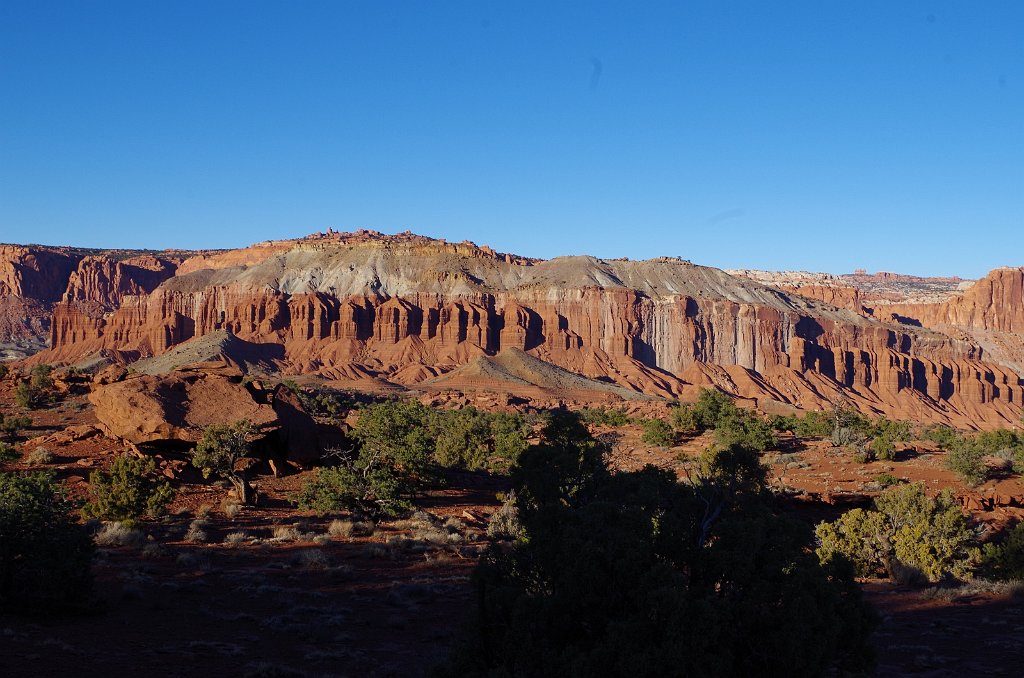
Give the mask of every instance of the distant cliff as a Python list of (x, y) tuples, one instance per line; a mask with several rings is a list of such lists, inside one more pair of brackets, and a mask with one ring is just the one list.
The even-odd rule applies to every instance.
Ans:
[(407, 385), (423, 382), (483, 356), (512, 347), (584, 376), (654, 395), (675, 396), (712, 383), (740, 396), (816, 408), (840, 401), (893, 416), (980, 425), (1018, 420), (1024, 386), (1015, 368), (1024, 358), (1019, 335), (1024, 325), (1021, 269), (998, 270), (974, 286), (939, 303), (879, 306), (870, 310), (858, 287), (807, 280), (767, 284), (671, 258), (636, 262), (579, 256), (542, 261), (501, 253), (469, 243), (454, 244), (408, 234), (393, 236), (362, 232), (352, 234), (321, 234), (300, 240), (271, 242), (228, 252), (159, 254), (82, 254), (50, 248), (0, 248), (0, 303), (33, 303), (46, 310), (51, 347), (32, 361), (74, 363), (107, 348), (129, 360), (161, 353), (196, 336), (226, 329), (247, 341), (280, 345), (282, 370), (344, 380), (357, 375)]

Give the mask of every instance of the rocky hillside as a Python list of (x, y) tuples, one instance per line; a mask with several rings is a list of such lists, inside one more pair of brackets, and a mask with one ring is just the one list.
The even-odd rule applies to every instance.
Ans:
[(457, 244), (406, 234), (390, 236), (364, 231), (351, 234), (328, 233), (223, 252), (117, 253), (11, 246), (0, 249), (0, 307), (16, 318), (18, 308), (34, 308), (33, 320), (0, 326), (0, 341), (47, 331), (50, 348), (31, 357), (32, 362), (81, 363), (103, 353), (123, 362), (161, 355), (194, 338), (224, 331), (259, 347), (286, 373), (313, 373), (332, 380), (387, 383), (426, 388), (445, 382), (437, 378), (512, 348), (587, 378), (655, 396), (689, 396), (698, 386), (715, 385), (767, 408), (821, 407), (840, 401), (889, 415), (980, 426), (1018, 421), (1024, 388), (1019, 371), (1024, 359), (1021, 269), (1000, 269), (967, 290), (954, 290), (936, 302), (874, 304), (862, 287), (808, 279), (797, 285), (729, 273), (676, 259), (604, 260), (583, 256), (538, 260), (504, 254), (466, 242)]

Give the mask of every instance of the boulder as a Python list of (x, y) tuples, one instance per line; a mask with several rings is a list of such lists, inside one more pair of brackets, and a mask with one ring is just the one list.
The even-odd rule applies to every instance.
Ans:
[(248, 419), (262, 432), (269, 433), (279, 426), (278, 416), (270, 406), (256, 402), (249, 390), (236, 381), (222, 375), (199, 372), (176, 372), (161, 376), (142, 375), (131, 377), (119, 382), (98, 386), (88, 396), (94, 406), (99, 427), (106, 435), (135, 444), (170, 441), (197, 442), (206, 426)]
[(310, 466), (322, 457), (324, 449), (317, 431), (317, 424), (305, 409), (298, 395), (282, 383), (273, 391), (272, 408), (278, 418), (280, 426), (278, 434), (281, 447), (285, 452), (288, 460), (302, 466)]

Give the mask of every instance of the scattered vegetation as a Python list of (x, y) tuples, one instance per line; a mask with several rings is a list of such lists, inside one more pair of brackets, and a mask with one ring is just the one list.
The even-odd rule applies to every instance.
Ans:
[(642, 424), (643, 428), (642, 441), (648, 444), (663, 447), (669, 447), (675, 444), (675, 432), (672, 426), (664, 420), (659, 418), (644, 420)]
[(15, 392), (15, 404), (24, 409), (36, 409), (54, 401), (56, 397), (52, 375), (52, 367), (48, 365), (36, 365), (30, 372), (28, 381), (20, 382), (17, 386)]
[(738, 444), (761, 451), (775, 448), (779, 443), (771, 423), (763, 419), (754, 412), (737, 407), (732, 398), (718, 390), (710, 389), (702, 389), (695, 403), (678, 407), (673, 412), (672, 420), (676, 429), (686, 434), (699, 434), (709, 430), (715, 430), (716, 444), (723, 448)]
[(526, 450), (513, 472), (515, 501), (523, 536), (504, 548), (490, 549), (476, 572), (477, 617), (445, 669), (444, 675), (817, 675), (838, 662), (851, 669), (864, 669), (869, 662), (867, 639), (871, 622), (849, 568), (843, 563), (821, 564), (806, 548), (811, 535), (798, 524), (779, 517), (767, 507), (764, 493), (746, 491), (766, 483), (755, 449), (721, 451), (707, 459), (706, 474), (688, 484), (677, 482), (673, 473), (649, 467), (637, 472), (610, 473), (603, 462), (604, 447), (590, 437), (579, 418), (569, 413), (555, 413), (543, 431), (541, 443)]
[(36, 614), (81, 608), (89, 598), (92, 582), (90, 566), (94, 548), (88, 530), (76, 522), (72, 514), (73, 504), (66, 496), (64, 488), (48, 473), (37, 472), (25, 474), (0, 473), (0, 611), (27, 612)]
[(896, 485), (884, 491), (876, 498), (872, 509), (852, 509), (832, 523), (821, 522), (816, 529), (818, 541), (817, 555), (826, 565), (840, 558), (850, 562), (860, 576), (886, 575), (901, 583), (922, 580), (937, 581), (945, 577), (969, 578), (978, 558), (978, 552), (974, 545), (974, 535), (964, 514), (948, 489), (934, 498), (928, 497), (921, 483)]
[(1001, 543), (988, 543), (984, 545), (982, 552), (982, 571), (988, 576), (1002, 580), (1024, 580), (1024, 522), (1020, 522), (1013, 528), (1007, 531)]
[(593, 425), (601, 425), (615, 427), (619, 427), (627, 425), (632, 422), (624, 411), (612, 408), (599, 407), (597, 408), (584, 408), (578, 411), (581, 420), (585, 423)]
[(133, 521), (143, 516), (156, 517), (163, 514), (173, 499), (174, 493), (166, 479), (159, 475), (155, 461), (151, 457), (139, 458), (125, 455), (116, 458), (107, 472), (95, 471), (91, 473), (89, 491), (91, 498), (82, 508), (82, 515), (87, 518), (116, 521)]
[(44, 447), (38, 447), (30, 452), (25, 459), (26, 463), (31, 466), (42, 466), (52, 464), (54, 460), (54, 455), (50, 450)]
[(7, 463), (15, 461), (19, 459), (21, 455), (13, 446), (4, 442), (0, 442), (0, 463)]
[(21, 431), (32, 425), (32, 419), (26, 416), (8, 415), (0, 416), (0, 434), (12, 441), (16, 438)]

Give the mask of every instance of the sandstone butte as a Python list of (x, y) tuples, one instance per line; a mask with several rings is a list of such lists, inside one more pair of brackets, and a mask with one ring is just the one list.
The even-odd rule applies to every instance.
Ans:
[(331, 231), (296, 240), (267, 242), (239, 250), (204, 252), (129, 252), (31, 246), (0, 246), (0, 343), (34, 338), (45, 340), (46, 348), (26, 359), (26, 363), (81, 364), (101, 354), (122, 364), (166, 353), (195, 338), (221, 332), (271, 349), (283, 374), (314, 374), (343, 384), (387, 383), (426, 389), (444, 387), (445, 377), (465, 373), (484, 356), (510, 355), (510, 348), (595, 381), (658, 397), (692, 398), (699, 387), (715, 386), (770, 411), (790, 408), (823, 409), (839, 402), (891, 417), (985, 427), (1020, 423), (1024, 383), (1024, 268), (997, 269), (975, 284), (928, 303), (903, 303), (889, 291), (875, 299), (853, 278), (763, 281), (671, 258), (634, 261), (575, 256), (536, 261), (464, 242), (456, 244), (406, 233), (390, 236), (368, 231), (344, 234)]

